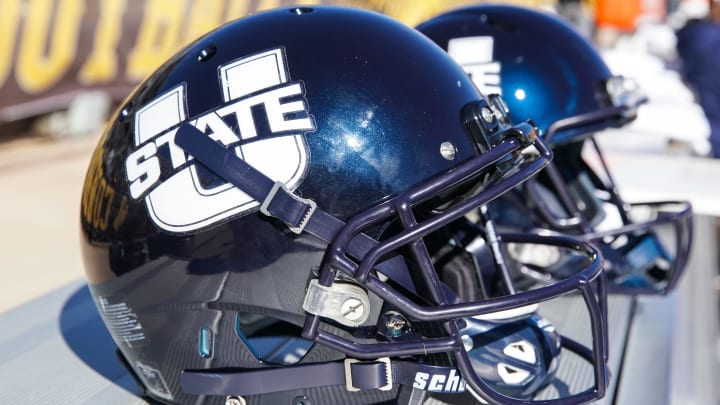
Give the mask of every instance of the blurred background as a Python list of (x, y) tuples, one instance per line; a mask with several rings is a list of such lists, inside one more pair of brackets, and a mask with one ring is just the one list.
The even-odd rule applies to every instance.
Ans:
[[(0, 226), (3, 230), (0, 248), (0, 311), (6, 311), (83, 275), (77, 243), (79, 197), (87, 162), (109, 114), (139, 82), (182, 46), (222, 23), (259, 10), (300, 3), (295, 1), (261, 0), (0, 0), (0, 191)], [(712, 215), (719, 213), (716, 187), (706, 185), (720, 174), (715, 164), (709, 138), (711, 127), (696, 90), (710, 87), (688, 81), (687, 62), (680, 57), (677, 32), (692, 22), (711, 21), (711, 3), (707, 0), (592, 0), (588, 1), (518, 0), (502, 2), (544, 9), (566, 18), (600, 49), (614, 73), (634, 77), (649, 96), (650, 102), (641, 108), (638, 119), (619, 133), (599, 137), (619, 175), (617, 180), (628, 196), (691, 199), (700, 213)], [(351, 5), (373, 9), (387, 14), (412, 26), (446, 10), (478, 1), (458, 0), (360, 0), (328, 1), (301, 2)], [(711, 29), (690, 43), (711, 48), (693, 63), (710, 68), (720, 57), (720, 41)], [(644, 175), (649, 164), (655, 176)]]

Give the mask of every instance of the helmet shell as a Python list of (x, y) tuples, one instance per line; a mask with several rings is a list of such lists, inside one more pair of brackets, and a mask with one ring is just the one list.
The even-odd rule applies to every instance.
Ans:
[[(283, 223), (258, 213), (259, 204), (194, 162), (172, 140), (179, 123), (190, 121), (209, 136), (233, 148), (238, 156), (337, 218), (344, 219), (477, 154), (460, 116), (463, 105), (483, 98), (461, 68), (441, 49), (413, 29), (375, 12), (339, 7), (281, 8), (256, 14), (221, 26), (177, 53), (138, 86), (114, 114), (93, 155), (84, 184), (81, 207), (82, 253), (90, 288), (100, 313), (127, 361), (152, 398), (164, 402), (198, 402), (198, 398), (181, 392), (178, 380), (181, 370), (197, 368), (260, 367), (269, 365), (243, 332), (247, 320), (258, 314), (298, 326), (303, 322), (304, 287), (321, 263), (327, 245), (311, 236), (292, 234)], [(341, 353), (314, 344), (300, 362), (326, 361), (344, 357)], [(347, 394), (347, 402), (370, 394), (377, 403), (393, 393)], [(456, 151), (453, 161), (440, 154), (442, 142), (451, 142)], [(211, 403), (225, 398), (203, 398)], [(318, 395), (331, 395), (333, 387)]]

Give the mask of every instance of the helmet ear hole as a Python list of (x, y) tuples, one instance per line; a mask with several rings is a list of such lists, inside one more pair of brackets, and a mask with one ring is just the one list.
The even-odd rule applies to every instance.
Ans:
[(236, 333), (256, 358), (263, 363), (279, 365), (291, 365), (299, 363), (313, 346), (314, 342), (301, 337), (301, 328), (290, 323), (269, 316), (245, 312), (238, 312), (236, 320)]

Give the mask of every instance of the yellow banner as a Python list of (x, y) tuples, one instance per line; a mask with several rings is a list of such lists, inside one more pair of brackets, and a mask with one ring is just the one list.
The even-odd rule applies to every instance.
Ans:
[[(334, 4), (366, 8), (381, 12), (413, 26), (446, 10), (478, 2), (467, 0), (347, 0), (343, 1), (231, 0), (0, 0), (0, 95), (0, 122), (8, 122), (61, 109), (79, 92), (99, 89), (107, 92), (115, 100), (121, 99), (140, 81), (183, 46), (203, 34), (228, 21), (262, 10), (297, 4)], [(532, 7), (553, 5), (556, 1), (545, 0), (503, 1)]]

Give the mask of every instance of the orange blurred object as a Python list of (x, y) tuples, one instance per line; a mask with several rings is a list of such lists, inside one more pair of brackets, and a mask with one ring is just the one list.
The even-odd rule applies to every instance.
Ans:
[(613, 28), (625, 32), (631, 32), (635, 30), (638, 18), (642, 10), (642, 0), (595, 0), (595, 12), (596, 24), (598, 28)]

